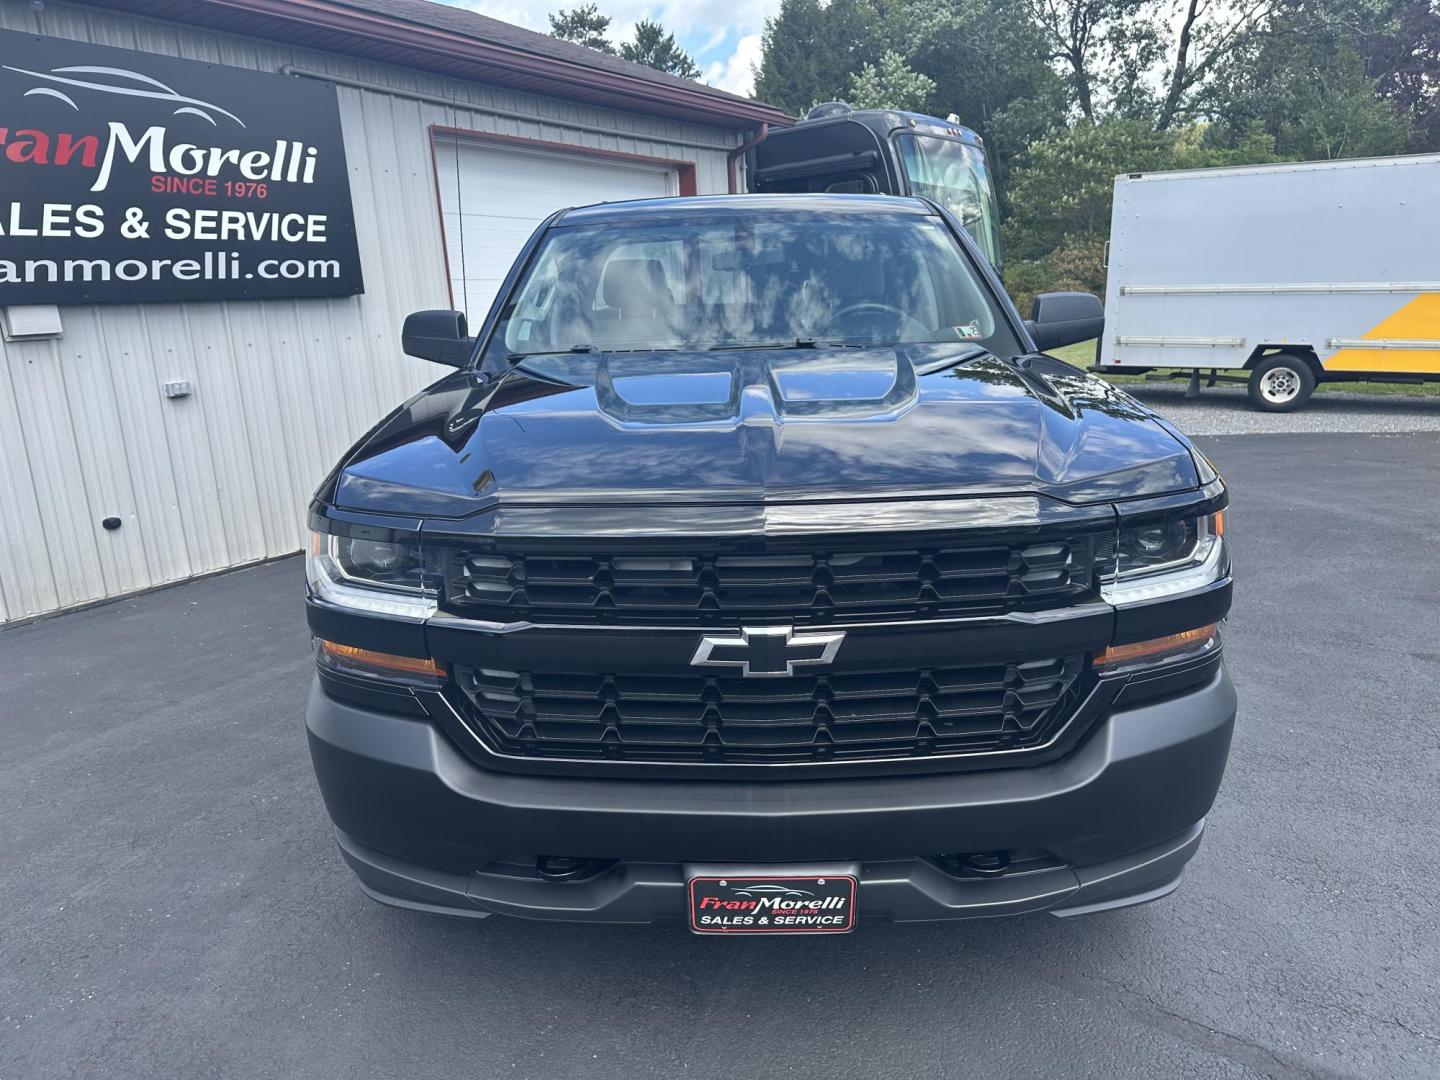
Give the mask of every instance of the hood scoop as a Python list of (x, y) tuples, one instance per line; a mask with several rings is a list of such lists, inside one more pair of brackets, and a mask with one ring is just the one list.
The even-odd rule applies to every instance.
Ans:
[[(915, 365), (901, 350), (887, 349), (766, 350), (708, 353), (590, 354), (584, 358), (593, 365), (593, 385), (598, 407), (609, 420), (622, 426), (678, 425), (770, 425), (792, 420), (871, 419), (898, 416), (916, 404), (919, 394)], [(572, 369), (563, 376), (569, 383), (583, 382)]]

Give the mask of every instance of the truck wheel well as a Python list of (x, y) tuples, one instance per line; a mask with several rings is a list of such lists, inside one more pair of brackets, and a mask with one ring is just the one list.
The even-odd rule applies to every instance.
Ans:
[(1244, 370), (1252, 370), (1263, 358), (1280, 353), (1285, 353), (1304, 360), (1311, 369), (1318, 381), (1324, 373), (1312, 345), (1262, 344), (1256, 346), (1244, 365)]

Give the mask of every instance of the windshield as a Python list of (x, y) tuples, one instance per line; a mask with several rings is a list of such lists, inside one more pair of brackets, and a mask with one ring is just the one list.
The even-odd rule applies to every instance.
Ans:
[(969, 261), (942, 221), (930, 216), (889, 213), (767, 212), (738, 213), (559, 227), (550, 232), (502, 315), (487, 351), (487, 365), (528, 355), (592, 348), (607, 351), (699, 350), (733, 348), (890, 345), (929, 342), (972, 342), (1008, 357), (1018, 351), (1017, 343)]
[(995, 199), (984, 151), (979, 147), (951, 139), (921, 135), (903, 135), (898, 140), (902, 161), (909, 180), (912, 194), (930, 199), (950, 211), (964, 226), (993, 265), (999, 265), (999, 236)]

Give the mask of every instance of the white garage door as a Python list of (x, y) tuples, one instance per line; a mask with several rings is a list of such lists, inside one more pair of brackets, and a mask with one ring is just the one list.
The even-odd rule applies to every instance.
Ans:
[(436, 159), (453, 296), (456, 306), (466, 311), (474, 328), (484, 317), (517, 253), (541, 221), (559, 208), (607, 201), (675, 195), (679, 188), (675, 169), (631, 163), (575, 152), (536, 151), (473, 141), (436, 139)]

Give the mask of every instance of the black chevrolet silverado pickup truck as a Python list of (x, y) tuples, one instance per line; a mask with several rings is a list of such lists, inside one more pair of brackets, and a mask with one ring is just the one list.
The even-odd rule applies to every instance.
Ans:
[(875, 196), (753, 195), (608, 204), (558, 213), (536, 230), (473, 339), (459, 312), (420, 312), (405, 321), (404, 350), (458, 368), (396, 410), (345, 455), (312, 502), (307, 607), (319, 667), (306, 712), (311, 757), (345, 857), (372, 898), (421, 911), (628, 923), (680, 920), (701, 933), (845, 932), (862, 916), (903, 922), (1044, 911), (1066, 916), (1144, 902), (1171, 892), (1196, 849), (1225, 765), (1237, 705), (1217, 630), (1232, 600), (1223, 481), (1183, 435), (1125, 393), (1037, 351), (1098, 333), (1098, 300), (1049, 293), (1024, 322), (967, 234), (943, 209), (919, 200)]

